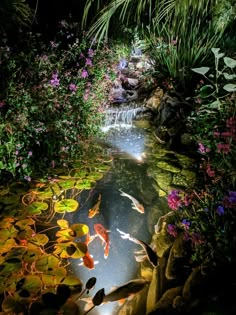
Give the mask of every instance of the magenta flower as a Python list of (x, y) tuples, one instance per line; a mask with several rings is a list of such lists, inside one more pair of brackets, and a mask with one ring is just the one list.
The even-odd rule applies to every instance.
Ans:
[(218, 143), (217, 146), (217, 151), (218, 153), (222, 152), (226, 154), (230, 152), (231, 151), (230, 144), (220, 143)]
[(71, 83), (70, 85), (69, 83), (69, 90), (73, 92), (75, 92), (77, 90), (77, 86), (75, 84)]
[(60, 80), (58, 78), (58, 73), (54, 73), (52, 76), (52, 79), (50, 80), (50, 84), (55, 87), (58, 87), (60, 84)]
[(173, 224), (168, 224), (167, 227), (167, 232), (171, 235), (175, 237), (177, 237), (178, 233), (177, 232), (176, 226)]
[(84, 78), (88, 77), (88, 73), (84, 68), (81, 74), (81, 77)]
[(93, 49), (89, 48), (91, 49), (88, 49), (88, 55), (91, 59), (94, 55), (94, 53)]
[(198, 150), (198, 151), (203, 154), (204, 154), (210, 151), (210, 149), (205, 146), (201, 143), (198, 143), (198, 147), (199, 145)]
[(90, 58), (86, 58), (86, 65), (91, 66), (92, 66), (92, 60)]
[(178, 190), (172, 190), (170, 194), (169, 194), (167, 199), (168, 203), (168, 206), (173, 210), (177, 210), (181, 205), (181, 198), (179, 194), (180, 194), (180, 191)]

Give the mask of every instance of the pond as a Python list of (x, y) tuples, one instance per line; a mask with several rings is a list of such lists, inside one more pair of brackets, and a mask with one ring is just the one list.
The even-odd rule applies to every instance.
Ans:
[[(153, 198), (156, 194), (155, 190), (152, 184), (152, 179), (147, 173), (147, 165), (145, 161), (144, 146), (145, 139), (148, 135), (148, 130), (134, 127), (129, 128), (111, 129), (106, 135), (105, 144), (109, 146), (108, 151), (113, 157), (112, 167), (105, 175), (102, 179), (98, 181), (94, 189), (81, 193), (78, 198), (80, 205), (80, 210), (71, 214), (69, 219), (71, 223), (81, 222), (87, 224), (92, 232), (94, 229), (94, 224), (102, 224), (109, 232), (110, 248), (108, 257), (105, 260), (103, 246), (100, 239), (97, 238), (89, 244), (89, 251), (96, 263), (95, 268), (90, 270), (83, 266), (78, 266), (78, 261), (72, 260), (70, 268), (72, 273), (79, 277), (84, 283), (91, 277), (96, 277), (97, 281), (95, 289), (90, 293), (92, 297), (98, 289), (104, 288), (106, 293), (110, 292), (112, 288), (123, 284), (133, 279), (140, 277), (140, 263), (135, 260), (134, 251), (140, 251), (140, 246), (126, 239), (122, 239), (118, 229), (130, 235), (147, 243), (150, 243), (152, 234), (154, 231), (154, 223), (153, 226), (153, 231), (149, 231), (147, 221), (150, 204), (150, 199), (153, 204)], [(113, 315), (117, 314), (120, 305), (116, 302), (100, 305), (89, 313), (92, 315)], [(132, 196), (138, 200), (144, 207), (145, 210), (143, 214), (132, 208), (132, 203), (130, 199), (125, 196), (121, 196), (119, 189)], [(100, 212), (91, 218), (88, 217), (88, 211), (97, 202), (100, 193), (101, 196)], [(81, 301), (78, 305), (83, 309), (85, 303)]]

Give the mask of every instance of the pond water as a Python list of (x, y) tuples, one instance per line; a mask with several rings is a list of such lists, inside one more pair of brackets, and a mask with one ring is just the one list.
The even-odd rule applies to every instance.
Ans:
[[(140, 263), (135, 260), (134, 252), (142, 249), (140, 246), (126, 239), (122, 239), (117, 229), (125, 232), (138, 239), (140, 239), (147, 243), (151, 242), (151, 233), (155, 231), (153, 223), (153, 231), (149, 231), (147, 221), (149, 209), (153, 203), (153, 198), (156, 194), (152, 184), (152, 178), (147, 175), (147, 166), (144, 153), (145, 149), (144, 145), (145, 139), (148, 135), (148, 130), (134, 127), (130, 128), (110, 129), (106, 136), (105, 144), (109, 147), (108, 150), (113, 157), (112, 167), (96, 185), (94, 189), (89, 191), (87, 190), (81, 193), (78, 198), (80, 205), (79, 211), (70, 214), (69, 222), (74, 223), (84, 223), (89, 226), (91, 234), (95, 234), (93, 224), (100, 223), (109, 231), (110, 245), (109, 255), (105, 260), (103, 246), (100, 239), (97, 238), (89, 244), (89, 251), (97, 263), (94, 269), (90, 270), (83, 266), (79, 265), (80, 261), (72, 259), (70, 268), (72, 273), (80, 278), (85, 283), (90, 277), (97, 277), (97, 282), (95, 287), (89, 294), (82, 297), (93, 296), (99, 289), (104, 288), (106, 293), (110, 292), (115, 286), (119, 286), (130, 280), (140, 277)], [(93, 315), (116, 315), (120, 306), (118, 302), (112, 302), (97, 307), (88, 314)], [(131, 199), (120, 195), (120, 189), (134, 197), (144, 206), (146, 212), (142, 213), (132, 209)], [(88, 210), (97, 202), (99, 193), (101, 196), (100, 212), (92, 218), (88, 218)], [(82, 314), (86, 302), (78, 301)]]

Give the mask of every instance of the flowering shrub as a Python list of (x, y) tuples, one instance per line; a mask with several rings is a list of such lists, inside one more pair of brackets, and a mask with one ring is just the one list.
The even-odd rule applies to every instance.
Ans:
[[(212, 263), (223, 262), (230, 262), (232, 258), (233, 249), (236, 244), (236, 240), (234, 235), (236, 214), (235, 215), (236, 205), (236, 191), (230, 191), (224, 196), (218, 192), (215, 196), (212, 192), (202, 191), (198, 192), (194, 191), (187, 193), (180, 191), (172, 190), (168, 196), (168, 203), (170, 207), (175, 213), (173, 223), (169, 223), (167, 226), (167, 232), (175, 238), (179, 235), (183, 235), (183, 239), (191, 244), (192, 250), (192, 259), (201, 264), (208, 265)], [(186, 197), (188, 200), (188, 204), (185, 203)]]
[(80, 153), (82, 141), (99, 133), (103, 117), (102, 112), (109, 102), (108, 95), (110, 86), (115, 75), (115, 61), (109, 56), (112, 51), (103, 46), (103, 51), (94, 51), (83, 38), (79, 39), (76, 33), (77, 25), (61, 21), (59, 30), (55, 39), (47, 43), (43, 41), (40, 34), (29, 33), (20, 44), (23, 49), (19, 50), (19, 44), (15, 47), (8, 47), (6, 38), (0, 53), (1, 74), (6, 79), (2, 85), (3, 92), (0, 96), (0, 133), (1, 137), (0, 148), (0, 170), (5, 170), (18, 177), (24, 178), (29, 181), (34, 168), (66, 166)]

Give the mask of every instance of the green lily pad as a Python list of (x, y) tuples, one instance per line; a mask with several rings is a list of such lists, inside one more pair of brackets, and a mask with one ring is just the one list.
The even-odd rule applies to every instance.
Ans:
[(1, 264), (1, 268), (0, 275), (8, 276), (12, 273), (15, 273), (21, 270), (22, 266), (22, 261), (20, 259), (16, 259), (14, 260), (10, 260), (8, 264), (7, 262), (2, 265)]
[(69, 226), (69, 222), (67, 220), (61, 219), (62, 220), (57, 220), (57, 223), (61, 229), (67, 229)]
[(21, 230), (30, 229), (31, 229), (30, 225), (34, 225), (35, 223), (35, 221), (33, 219), (29, 218), (21, 220), (20, 220), (15, 223), (16, 226), (17, 224), (18, 228), (19, 226)]
[(66, 229), (63, 229), (56, 232), (56, 237), (58, 237), (57, 242), (59, 243), (63, 242), (72, 241), (74, 240), (76, 236), (76, 232), (75, 232), (70, 228)]
[(33, 203), (29, 205), (26, 209), (26, 212), (30, 215), (38, 215), (42, 213), (42, 211), (44, 211), (48, 209), (48, 204), (44, 202), (33, 202)]
[(39, 246), (43, 246), (47, 244), (49, 240), (48, 236), (45, 234), (38, 234), (34, 235), (32, 238), (31, 236), (30, 242), (34, 244)]
[(72, 212), (76, 211), (79, 206), (79, 204), (76, 200), (72, 199), (64, 199), (55, 203), (54, 208), (55, 212), (59, 213)]
[(25, 253), (23, 257), (23, 261), (27, 263), (32, 263), (36, 261), (42, 254), (41, 250), (37, 247), (33, 249), (28, 249), (26, 253)]
[(80, 279), (76, 277), (71, 276), (67, 276), (61, 283), (62, 284), (68, 285), (70, 287), (77, 287), (82, 285), (82, 283)]
[(24, 289), (28, 291), (31, 295), (33, 295), (39, 292), (42, 288), (42, 282), (39, 276), (35, 275), (27, 275), (25, 279), (25, 281), (22, 287), (22, 289)]
[(55, 269), (59, 267), (60, 263), (60, 260), (56, 257), (52, 255), (43, 255), (42, 257), (37, 260), (35, 266), (38, 271), (46, 272), (50, 272)]
[(70, 227), (75, 233), (76, 231), (76, 237), (81, 237), (89, 233), (89, 229), (88, 225), (84, 224), (79, 224), (80, 223), (76, 224), (72, 224)]
[(92, 184), (90, 180), (84, 179), (82, 180), (78, 180), (76, 183), (75, 188), (81, 190), (88, 190), (92, 188)]
[(87, 250), (87, 245), (84, 243), (80, 242), (74, 243), (76, 242), (68, 242), (64, 243), (60, 243), (55, 245), (54, 255), (55, 254), (56, 254), (60, 256), (62, 258), (69, 258), (69, 257), (78, 259), (83, 257), (86, 253), (88, 249)]
[(0, 242), (8, 239), (16, 237), (16, 236), (18, 232), (18, 230), (12, 225), (7, 228), (1, 229), (0, 232)]
[(0, 253), (2, 254), (6, 253), (10, 251), (12, 247), (17, 245), (15, 239), (9, 239), (5, 241), (0, 239)]
[(74, 179), (68, 178), (70, 179), (60, 181), (59, 183), (60, 187), (61, 188), (65, 190), (74, 188), (75, 184), (76, 184), (76, 180)]
[(8, 218), (3, 218), (0, 222), (0, 229), (4, 228), (5, 229), (6, 229), (12, 226), (12, 224), (15, 220), (15, 219), (11, 217), (6, 217)]
[(57, 287), (55, 286), (59, 284), (60, 284), (62, 280), (63, 280), (65, 276), (57, 276), (50, 274), (42, 274), (41, 277), (43, 284), (48, 288), (52, 287), (53, 288)]
[(24, 311), (23, 305), (18, 302), (14, 297), (15, 296), (8, 295), (3, 301), (2, 305), (2, 309), (5, 314), (18, 314)]

